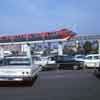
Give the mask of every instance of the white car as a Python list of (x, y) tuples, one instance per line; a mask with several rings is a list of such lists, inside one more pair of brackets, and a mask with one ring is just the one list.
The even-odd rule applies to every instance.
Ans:
[(58, 67), (55, 60), (53, 56), (49, 56), (47, 62), (46, 66), (44, 66), (44, 69), (58, 69)]
[(86, 56), (84, 60), (84, 66), (87, 67), (97, 68), (100, 67), (100, 54), (90, 54)]
[(41, 69), (38, 65), (32, 64), (31, 59), (26, 57), (6, 57), (8, 58), (4, 58), (3, 60), (0, 60), (0, 81), (32, 81), (33, 79), (38, 73)]
[[(33, 56), (33, 60), (34, 64), (37, 64), (42, 67), (43, 71), (45, 69), (49, 69), (57, 67), (54, 65), (56, 65), (56, 63), (52, 56), (48, 56), (44, 57)], [(54, 66), (55, 66), (55, 67), (54, 67)]]
[(46, 57), (33, 56), (32, 59), (34, 64), (36, 64), (43, 67), (44, 65), (45, 67), (48, 61), (48, 58)]

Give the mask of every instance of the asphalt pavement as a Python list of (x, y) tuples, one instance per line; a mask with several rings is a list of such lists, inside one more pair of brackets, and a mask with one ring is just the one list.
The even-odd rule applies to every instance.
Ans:
[(32, 85), (32, 86), (13, 86), (3, 86), (5, 87), (0, 86), (0, 100), (100, 100), (100, 79), (96, 77), (93, 73), (93, 71), (89, 70), (57, 70), (55, 71), (44, 71), (39, 73), (39, 75)]

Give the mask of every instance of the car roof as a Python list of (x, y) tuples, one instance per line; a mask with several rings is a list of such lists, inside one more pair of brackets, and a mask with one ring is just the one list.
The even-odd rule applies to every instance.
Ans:
[(88, 56), (100, 56), (100, 54), (87, 54), (89, 55), (85, 55)]

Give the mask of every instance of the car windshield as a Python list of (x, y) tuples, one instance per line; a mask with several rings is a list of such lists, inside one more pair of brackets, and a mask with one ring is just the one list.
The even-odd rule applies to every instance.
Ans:
[(80, 58), (84, 59), (86, 57), (81, 55), (76, 57), (77, 58), (81, 59)]
[(56, 55), (55, 60), (59, 61), (63, 61), (72, 60), (74, 59), (73, 56), (57, 56)]
[(18, 66), (23, 65), (30, 65), (31, 63), (29, 58), (13, 58), (15, 59), (9, 58), (5, 58), (7, 59), (4, 59), (0, 61), (0, 65), (3, 66), (16, 65), (20, 65)]

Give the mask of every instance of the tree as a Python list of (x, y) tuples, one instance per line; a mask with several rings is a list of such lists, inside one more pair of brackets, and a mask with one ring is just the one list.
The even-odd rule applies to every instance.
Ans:
[(92, 51), (92, 43), (90, 41), (86, 41), (83, 46), (83, 47), (85, 54), (91, 53)]
[(71, 48), (64, 48), (63, 50), (63, 54), (74, 55), (75, 53), (75, 51)]
[(99, 45), (97, 40), (93, 42), (93, 47), (92, 45), (93, 53), (98, 53)]

